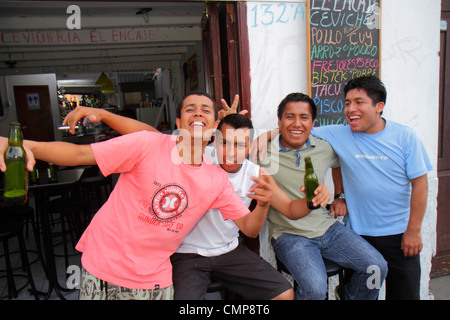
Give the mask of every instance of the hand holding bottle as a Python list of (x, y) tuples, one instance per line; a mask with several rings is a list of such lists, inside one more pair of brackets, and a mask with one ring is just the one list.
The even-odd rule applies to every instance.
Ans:
[[(5, 157), (6, 151), (8, 147), (8, 138), (4, 137), (0, 137), (0, 171), (5, 172), (7, 168), (7, 166), (5, 162)], [(28, 171), (32, 171), (35, 164), (36, 163), (35, 158), (32, 152), (28, 146), (24, 142), (23, 147), (26, 153), (26, 167)]]
[[(312, 199), (312, 204), (315, 209), (319, 207), (325, 207), (331, 199), (331, 195), (328, 189), (324, 184), (320, 183), (319, 183), (317, 188), (314, 191), (314, 196)], [(301, 190), (304, 194), (306, 190), (305, 186), (301, 186), (300, 190), (300, 192)]]

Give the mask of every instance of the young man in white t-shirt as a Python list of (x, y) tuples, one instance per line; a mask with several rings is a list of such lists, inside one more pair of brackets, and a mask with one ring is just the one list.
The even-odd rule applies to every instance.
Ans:
[[(278, 299), (293, 299), (293, 290), (289, 282), (274, 268), (267, 262), (240, 242), (238, 226), (231, 221), (225, 221), (219, 210), (213, 209), (203, 216), (196, 226), (185, 238), (175, 254), (171, 258), (173, 269), (173, 277), (175, 293), (175, 299), (184, 300), (200, 300), (205, 298), (208, 287), (213, 277), (231, 291), (238, 294), (245, 299), (259, 300)], [(248, 118), (240, 114), (230, 114), (220, 121), (213, 146), (206, 146), (205, 155), (214, 163), (226, 171), (235, 191), (239, 195), (246, 205), (250, 207), (251, 199), (247, 195), (253, 184), (252, 177), (258, 177), (262, 169), (256, 164), (247, 160), (251, 138), (252, 124)], [(257, 204), (253, 212), (263, 209), (267, 215), (267, 210)]]

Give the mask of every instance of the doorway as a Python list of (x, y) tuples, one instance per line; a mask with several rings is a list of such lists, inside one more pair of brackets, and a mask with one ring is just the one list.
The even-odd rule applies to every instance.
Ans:
[(51, 141), (55, 140), (50, 97), (48, 85), (35, 85), (31, 86), (13, 86), (18, 121), (22, 126), (23, 135), (25, 139), (40, 141)]
[(435, 277), (443, 275), (450, 274), (450, 204), (448, 197), (450, 194), (450, 63), (450, 33), (447, 31), (450, 26), (450, 0), (442, 0), (441, 10), (440, 57), (440, 86), (439, 109), (439, 131), (438, 154), (438, 168), (437, 173), (438, 177), (437, 222), (437, 233), (436, 254), (432, 261), (432, 266), (431, 277)]
[(239, 93), (239, 111), (244, 109), (248, 111), (247, 116), (251, 119), (250, 90), (250, 73), (249, 46), (247, 24), (247, 4), (244, 2), (226, 2), (222, 3), (207, 3), (204, 18), (202, 22), (202, 34), (204, 61), (206, 80), (206, 90), (214, 97), (220, 110), (221, 107), (220, 99), (225, 99), (230, 105), (233, 100), (235, 95)]

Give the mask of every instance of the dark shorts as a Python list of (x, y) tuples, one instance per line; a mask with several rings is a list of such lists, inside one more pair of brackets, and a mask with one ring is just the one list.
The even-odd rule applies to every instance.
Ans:
[(195, 254), (181, 253), (176, 253), (171, 256), (171, 260), (173, 267), (174, 298), (177, 300), (200, 300), (205, 299), (206, 293), (212, 277), (221, 283), (227, 289), (239, 295), (244, 299), (261, 300), (269, 300), (292, 288), (291, 284), (270, 264), (245, 246), (240, 244), (236, 249), (223, 255), (211, 257), (206, 257)]

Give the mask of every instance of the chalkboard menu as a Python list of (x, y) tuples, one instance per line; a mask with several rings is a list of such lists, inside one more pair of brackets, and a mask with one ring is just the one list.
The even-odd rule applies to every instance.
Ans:
[(344, 113), (344, 86), (351, 79), (365, 75), (372, 75), (379, 76), (380, 66), (380, 0), (307, 0), (307, 7), (308, 11), (307, 16), (308, 72), (308, 93), (314, 100), (317, 106), (317, 115), (316, 126), (347, 123)]

